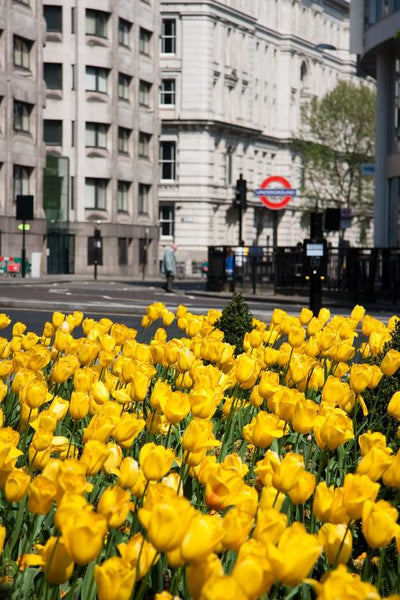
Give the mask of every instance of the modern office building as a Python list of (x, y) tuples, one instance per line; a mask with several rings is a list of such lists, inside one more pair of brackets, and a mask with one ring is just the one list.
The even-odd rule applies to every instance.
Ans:
[(158, 57), (159, 22), (159, 0), (43, 0), (43, 13), (46, 29), (43, 62), (43, 74), (46, 85), (43, 131), (47, 154), (44, 182), (44, 203), (48, 224), (48, 268), (50, 273), (93, 273), (93, 261), (99, 261), (98, 272), (103, 275), (153, 273), (157, 270), (158, 223), (157, 196), (159, 120), (158, 111), (159, 62)]
[(375, 191), (375, 247), (398, 247), (400, 243), (399, 199), (400, 193), (400, 4), (399, 0), (353, 0), (351, 20), (352, 24), (351, 47), (360, 57), (360, 62), (364, 71), (376, 79), (377, 95), (376, 130)]
[[(42, 59), (45, 30), (42, 14), (40, 0), (0, 0), (0, 255), (15, 258), (21, 257), (23, 243), (26, 250), (27, 259), (31, 259), (32, 252), (44, 255), (46, 247), (46, 224), (42, 204), (42, 174), (45, 161), (45, 151), (42, 140), (42, 115), (44, 100), (44, 88), (42, 72)], [(23, 224), (16, 220), (16, 198), (18, 196), (33, 196), (33, 212), (34, 220), (28, 223), (31, 227), (23, 242), (18, 226)]]
[[(294, 245), (309, 234), (303, 226), (306, 209), (301, 190), (301, 163), (292, 150), (292, 141), (299, 127), (301, 106), (315, 96), (320, 97), (334, 88), (338, 80), (355, 78), (356, 56), (349, 53), (349, 2), (342, 0), (219, 0), (189, 1), (161, 0), (161, 28), (160, 61), (161, 70), (160, 113), (162, 128), (160, 143), (160, 257), (164, 245), (173, 240), (179, 245), (178, 259), (185, 263), (187, 272), (206, 258), (208, 245), (237, 245), (239, 241), (238, 211), (232, 207), (236, 181), (242, 173), (248, 188), (248, 208), (243, 212), (242, 237), (246, 245), (272, 245), (275, 231), (278, 245)], [(283, 211), (268, 210), (251, 191), (257, 189), (270, 176), (283, 176), (298, 193)], [(315, 46), (327, 43), (338, 51), (322, 51)], [(274, 217), (278, 222), (274, 228)]]

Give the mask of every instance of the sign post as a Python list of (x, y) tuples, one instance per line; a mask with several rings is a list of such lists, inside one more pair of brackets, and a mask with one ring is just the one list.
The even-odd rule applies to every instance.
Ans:
[[(292, 188), (288, 180), (281, 176), (270, 176), (263, 181), (260, 186), (254, 192), (257, 197), (259, 197), (263, 204), (268, 208), (274, 211), (273, 216), (273, 248), (276, 252), (278, 241), (278, 213), (276, 211), (283, 209), (297, 193), (297, 190)], [(279, 184), (280, 187), (268, 187), (272, 184)]]
[(22, 221), (22, 238), (21, 261), (21, 276), (25, 279), (26, 269), (26, 256), (25, 235), (25, 231), (29, 229), (29, 227), (26, 223), (27, 220), (33, 220), (33, 203), (34, 199), (33, 195), (16, 195), (16, 219)]

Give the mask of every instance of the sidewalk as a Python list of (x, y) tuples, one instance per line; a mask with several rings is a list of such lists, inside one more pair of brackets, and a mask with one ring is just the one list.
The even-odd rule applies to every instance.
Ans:
[[(134, 289), (153, 288), (160, 288), (164, 282), (164, 277), (146, 277), (143, 281), (142, 277), (117, 276), (105, 276), (99, 275), (96, 280), (85, 275), (44, 275), (39, 278), (0, 277), (0, 294), (2, 286), (9, 285), (23, 285), (34, 287), (43, 285), (77, 283), (81, 281), (92, 287), (100, 287), (111, 282), (122, 282)], [(279, 307), (286, 305), (309, 306), (309, 292), (306, 286), (301, 290), (286, 290), (275, 293), (273, 286), (257, 286), (255, 295), (251, 286), (247, 285), (236, 284), (235, 291), (243, 296), (247, 302), (264, 302)], [(396, 304), (395, 300), (380, 298), (374, 300), (362, 298), (355, 299), (345, 293), (331, 292), (322, 289), (322, 306), (329, 307), (351, 308), (357, 304), (361, 304), (367, 308), (377, 311), (393, 312), (393, 314), (400, 313), (400, 302)], [(222, 291), (207, 291), (207, 280), (196, 277), (179, 279), (173, 283), (177, 294), (192, 296), (199, 296), (224, 299), (228, 302), (232, 296), (232, 292), (226, 290)]]

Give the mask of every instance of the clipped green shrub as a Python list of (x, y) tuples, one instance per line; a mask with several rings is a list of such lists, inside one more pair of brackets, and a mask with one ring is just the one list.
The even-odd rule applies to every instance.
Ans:
[(240, 293), (234, 293), (232, 298), (223, 310), (220, 318), (216, 321), (215, 326), (224, 333), (224, 341), (236, 347), (235, 356), (243, 352), (243, 339), (246, 332), (250, 332), (252, 329), (253, 316), (247, 304)]

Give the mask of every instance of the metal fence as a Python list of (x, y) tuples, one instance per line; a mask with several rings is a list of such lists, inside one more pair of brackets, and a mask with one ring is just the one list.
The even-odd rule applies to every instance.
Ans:
[[(207, 289), (217, 291), (228, 290), (233, 291), (237, 288), (252, 288), (255, 293), (257, 289), (272, 288), (277, 292), (281, 290), (307, 293), (309, 284), (305, 277), (303, 245), (299, 244), (294, 247), (278, 247), (275, 252), (271, 246), (251, 246), (247, 247), (233, 246), (211, 246), (208, 250), (208, 266)], [(330, 247), (328, 251), (326, 276), (323, 283), (323, 290), (333, 293), (345, 293), (355, 301), (368, 300), (372, 302), (378, 298), (395, 302), (400, 298), (400, 248), (374, 248)]]

